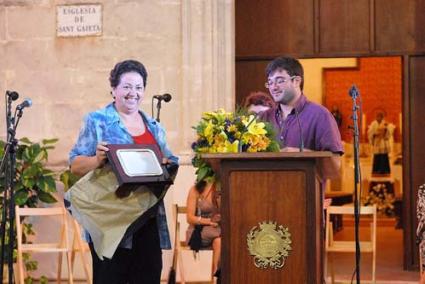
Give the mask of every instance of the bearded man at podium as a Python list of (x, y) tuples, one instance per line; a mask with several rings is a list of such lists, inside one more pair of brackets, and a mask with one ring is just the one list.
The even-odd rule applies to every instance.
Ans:
[[(282, 151), (328, 151), (342, 155), (343, 151), (340, 133), (336, 121), (330, 112), (324, 107), (316, 103), (309, 101), (303, 92), (304, 80), (304, 74), (303, 67), (297, 59), (290, 57), (278, 57), (269, 63), (266, 69), (267, 81), (264, 85), (269, 91), (276, 103), (275, 107), (260, 113), (259, 117), (264, 120), (269, 122), (274, 126), (279, 143)], [(326, 177), (332, 177), (337, 173), (340, 167), (340, 156), (337, 155), (331, 158), (331, 163), (324, 167)]]

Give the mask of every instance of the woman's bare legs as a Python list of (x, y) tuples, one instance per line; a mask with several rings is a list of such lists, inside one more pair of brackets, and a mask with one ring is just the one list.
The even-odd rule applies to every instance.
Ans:
[(213, 265), (212, 263), (213, 273), (215, 273), (216, 272), (219, 266), (220, 257), (221, 253), (221, 237), (217, 237), (219, 238), (215, 238), (212, 243), (213, 257)]

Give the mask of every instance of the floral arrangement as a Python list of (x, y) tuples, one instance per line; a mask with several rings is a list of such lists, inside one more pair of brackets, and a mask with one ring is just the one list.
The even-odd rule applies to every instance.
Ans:
[(274, 137), (273, 127), (268, 123), (259, 121), (255, 114), (248, 114), (245, 110), (240, 110), (236, 112), (227, 112), (222, 109), (212, 112), (204, 112), (200, 121), (194, 128), (197, 134), (197, 140), (192, 143), (192, 148), (196, 154), (192, 162), (197, 169), (197, 181), (206, 180), (214, 178), (214, 171), (198, 156), (203, 153), (226, 153), (249, 152), (275, 152), (279, 151), (279, 145)]
[(378, 183), (372, 187), (369, 191), (368, 195), (363, 202), (365, 206), (370, 205), (376, 204), (378, 213), (382, 215), (390, 216), (394, 216), (395, 212), (394, 211), (394, 204), (395, 198), (393, 193), (389, 193), (387, 187), (385, 183)]

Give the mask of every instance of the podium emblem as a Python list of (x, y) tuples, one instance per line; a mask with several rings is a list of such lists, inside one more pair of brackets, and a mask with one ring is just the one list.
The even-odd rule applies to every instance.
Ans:
[(291, 235), (288, 228), (281, 225), (277, 225), (277, 223), (272, 221), (258, 223), (260, 227), (254, 226), (247, 235), (247, 244), (250, 255), (254, 256), (254, 265), (259, 268), (264, 269), (268, 268), (268, 267), (276, 269), (282, 268), (285, 264), (285, 260), (289, 255), (289, 251), (292, 250), (291, 245)]

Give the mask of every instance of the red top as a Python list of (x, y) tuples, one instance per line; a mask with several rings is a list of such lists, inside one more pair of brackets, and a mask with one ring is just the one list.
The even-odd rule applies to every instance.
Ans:
[(141, 135), (136, 136), (132, 136), (133, 140), (135, 144), (142, 144), (155, 145), (157, 150), (157, 155), (159, 155), (159, 157), (158, 157), (160, 164), (163, 157), (162, 152), (161, 152), (156, 140), (155, 139), (151, 132), (149, 131), (147, 127), (145, 127), (145, 132)]
[(136, 136), (132, 136), (133, 139), (135, 144), (157, 144), (157, 143), (155, 139), (151, 133), (147, 128), (145, 128), (145, 132), (143, 134)]

